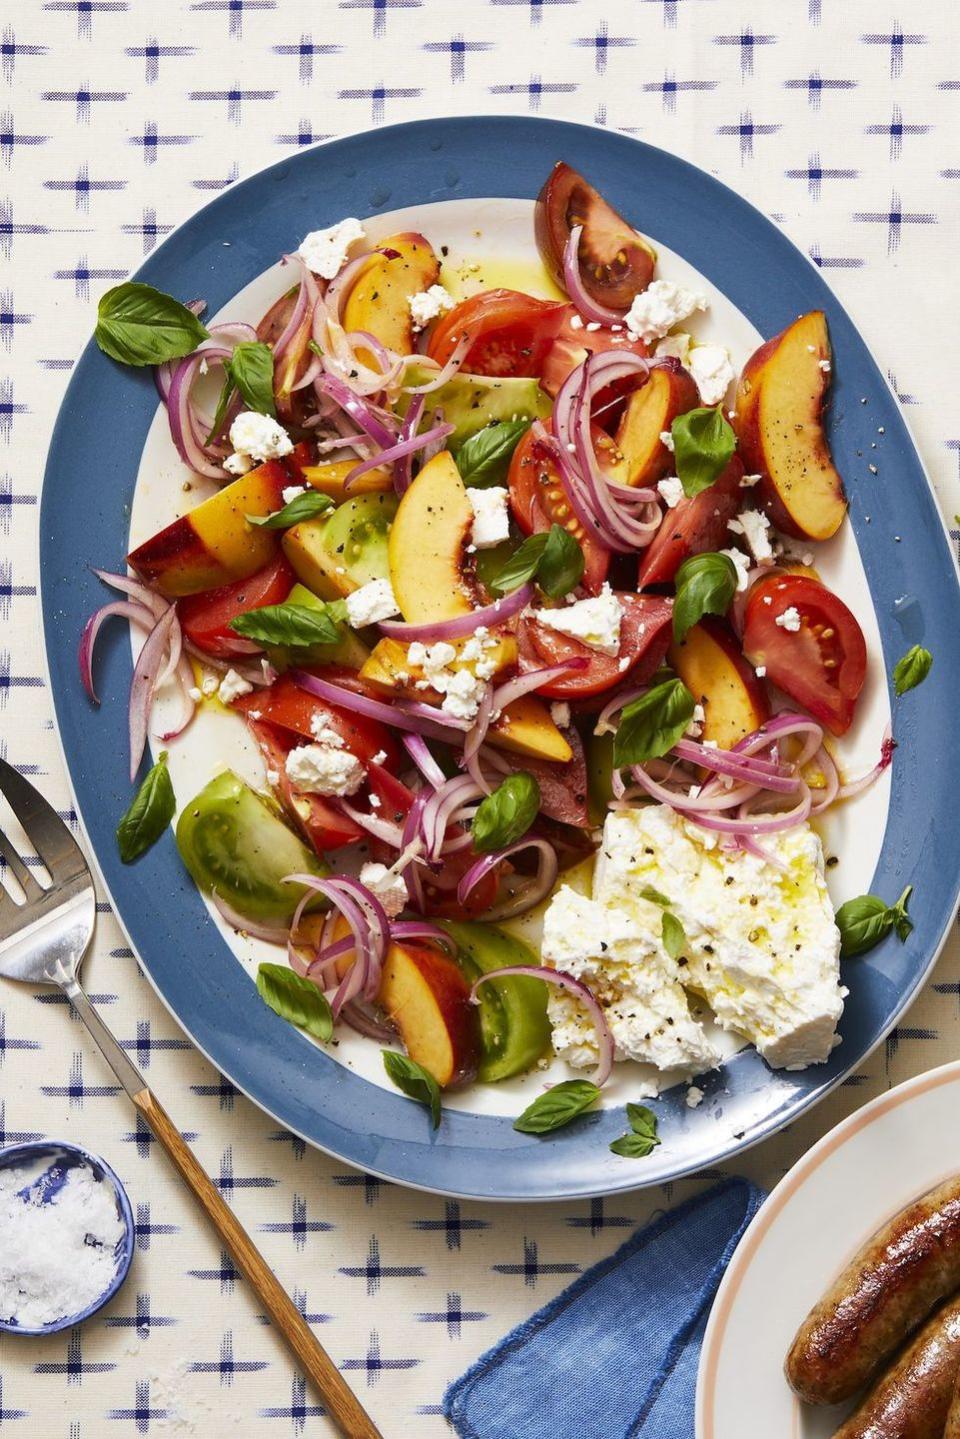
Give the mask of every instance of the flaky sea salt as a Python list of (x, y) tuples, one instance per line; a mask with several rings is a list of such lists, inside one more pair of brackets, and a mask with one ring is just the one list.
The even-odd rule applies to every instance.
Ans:
[(79, 1165), (68, 1171), (65, 1181), (47, 1203), (40, 1202), (45, 1181), (43, 1168), (0, 1170), (0, 1318), (34, 1329), (84, 1310), (106, 1292), (116, 1271), (115, 1248), (125, 1232), (110, 1182), (98, 1182), (89, 1166)]

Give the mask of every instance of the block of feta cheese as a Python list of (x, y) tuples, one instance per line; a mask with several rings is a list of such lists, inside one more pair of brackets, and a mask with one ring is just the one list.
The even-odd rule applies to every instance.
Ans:
[[(617, 1059), (631, 1059), (654, 1065), (659, 1070), (698, 1074), (715, 1067), (719, 1056), (697, 1019), (691, 1014), (688, 999), (679, 982), (677, 964), (666, 956), (660, 941), (661, 911), (649, 904), (649, 915), (628, 913), (613, 904), (601, 904), (563, 885), (555, 894), (545, 916), (541, 950), (543, 961), (586, 982), (603, 1008), (615, 1039)], [(550, 987), (548, 1002), (555, 1053), (575, 1068), (595, 1065), (599, 1053), (595, 1029), (587, 1011), (569, 993)]]
[(836, 1030), (847, 991), (839, 980), (840, 937), (824, 878), (823, 850), (818, 836), (806, 825), (763, 837), (762, 846), (783, 869), (744, 852), (721, 847), (720, 837), (702, 829), (665, 806), (652, 805), (608, 815), (594, 877), (594, 897), (601, 906), (614, 904), (641, 923), (649, 906), (640, 894), (646, 885), (664, 894), (685, 931), (688, 943), (681, 959), (684, 985), (707, 1000), (720, 1026), (748, 1039), (773, 1068), (800, 1069), (826, 1060), (839, 1040)]

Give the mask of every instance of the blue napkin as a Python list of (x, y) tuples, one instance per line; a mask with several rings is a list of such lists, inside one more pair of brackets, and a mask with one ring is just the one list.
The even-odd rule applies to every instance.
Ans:
[(616, 1253), (594, 1267), (486, 1354), (446, 1392), (443, 1412), (462, 1439), (676, 1439), (692, 1439), (697, 1365), (710, 1307), (724, 1271), (744, 1231), (765, 1197), (745, 1180), (734, 1177), (689, 1200), (634, 1233)]

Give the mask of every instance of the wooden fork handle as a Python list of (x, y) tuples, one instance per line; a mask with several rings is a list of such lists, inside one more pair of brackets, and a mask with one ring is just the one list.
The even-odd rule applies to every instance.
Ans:
[(330, 1359), (246, 1232), (151, 1091), (146, 1086), (131, 1096), (135, 1105), (192, 1192), (271, 1319), (322, 1398), (331, 1420), (348, 1439), (384, 1439)]

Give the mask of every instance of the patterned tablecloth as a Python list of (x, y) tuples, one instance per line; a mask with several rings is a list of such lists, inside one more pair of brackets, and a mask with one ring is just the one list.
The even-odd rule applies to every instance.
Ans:
[[(766, 0), (407, 0), (12, 0), (0, 9), (0, 727), (3, 752), (69, 813), (68, 792), (44, 682), (36, 599), (35, 525), (42, 464), (58, 402), (103, 290), (128, 274), (175, 225), (232, 181), (304, 146), (371, 125), (444, 113), (535, 112), (619, 128), (682, 154), (726, 180), (776, 219), (824, 270), (890, 372), (948, 515), (960, 508), (956, 414), (960, 61), (950, 0)], [(385, 1431), (431, 1439), (448, 1431), (437, 1407), (445, 1385), (492, 1342), (618, 1244), (638, 1221), (702, 1181), (605, 1202), (494, 1208), (406, 1192), (341, 1167), (275, 1127), (199, 1057), (154, 994), (105, 905), (86, 974), (91, 992)], [(332, 1431), (181, 1188), (59, 995), (5, 987), (0, 995), (0, 1143), (47, 1133), (73, 1137), (107, 1156), (129, 1187), (139, 1224), (130, 1281), (109, 1310), (84, 1328), (49, 1341), (0, 1343), (0, 1432), (58, 1439), (184, 1434), (326, 1435)], [(953, 938), (923, 996), (866, 1067), (801, 1122), (735, 1165), (768, 1187), (832, 1124), (881, 1090), (960, 1052), (960, 948)]]

